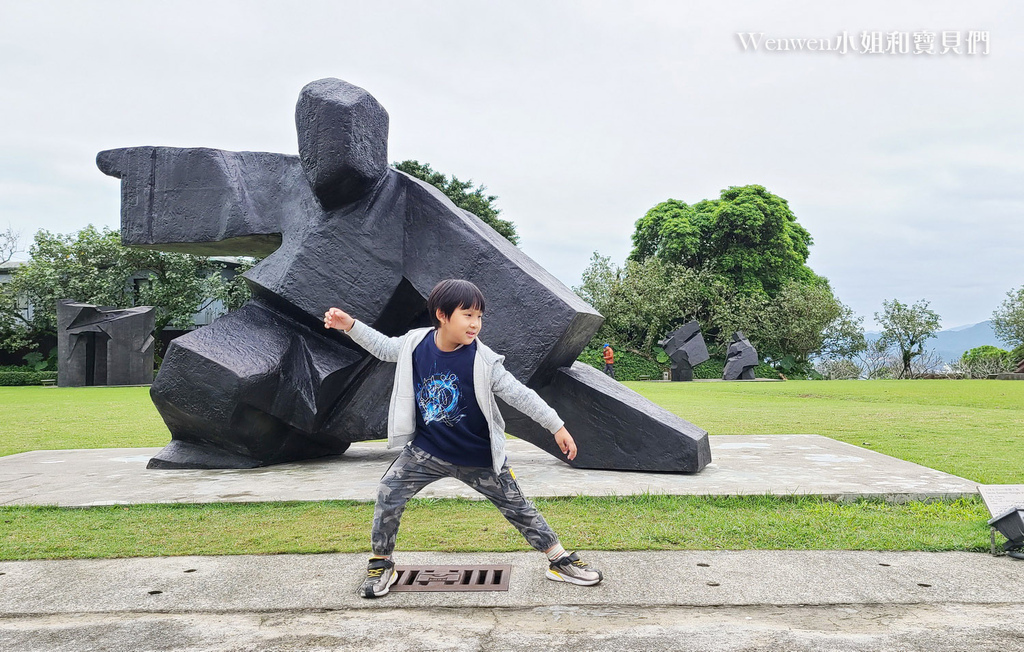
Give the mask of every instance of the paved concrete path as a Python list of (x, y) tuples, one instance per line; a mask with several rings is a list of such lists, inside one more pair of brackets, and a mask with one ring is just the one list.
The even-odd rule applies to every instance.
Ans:
[[(958, 497), (977, 494), (977, 483), (817, 435), (772, 435), (768, 436), (711, 436), (713, 462), (699, 474), (640, 473), (575, 469), (526, 442), (509, 440), (510, 461), (525, 492), (532, 497), (649, 494), (716, 495), (810, 494), (843, 499), (865, 497), (899, 500)], [(129, 503), (185, 503), (339, 499), (374, 500), (377, 481), (397, 454), (382, 443), (355, 443), (345, 455), (321, 460), (244, 470), (146, 470), (146, 463), (159, 448), (38, 451), (0, 458), (0, 504), (49, 504), (75, 506)], [(454, 480), (444, 480), (427, 487), (419, 496), (481, 498), (474, 491)]]
[(478, 593), (394, 593), (373, 602), (354, 595), (365, 566), (365, 556), (352, 554), (198, 557), (0, 563), (0, 649), (7, 650), (492, 650), (684, 650), (1024, 650), (1024, 620), (1019, 615), (1024, 596), (1024, 562), (970, 553), (806, 552), (785, 551), (587, 552), (587, 558), (605, 571), (607, 581), (595, 587), (577, 587), (545, 580), (543, 558), (537, 553), (479, 554), (405, 553), (398, 563), (512, 564), (510, 591)]
[[(481, 554), (403, 553), (399, 564), (510, 564), (513, 568), (509, 591), (476, 593), (396, 593), (373, 602), (354, 595), (365, 571), (364, 554), (195, 557), (101, 560), (0, 562), (0, 651), (166, 650), (171, 651), (314, 650), (674, 650), (928, 650), (1024, 650), (1024, 562), (982, 554), (758, 551), (594, 552), (585, 557), (604, 570), (607, 580), (597, 587), (575, 587), (543, 579), (544, 559), (537, 553)], [(838, 498), (877, 497), (895, 500), (977, 494), (974, 482), (814, 435), (711, 437), (714, 463), (697, 475), (631, 473), (573, 469), (523, 441), (510, 441), (511, 461), (526, 491), (533, 496), (639, 494), (813, 494)], [(144, 466), (156, 449), (36, 452), (0, 458), (0, 504), (86, 505), (121, 503), (351, 499), (372, 500), (377, 480), (397, 453), (365, 442), (339, 458), (241, 471), (149, 471)], [(433, 485), (420, 495), (478, 497), (454, 480)]]

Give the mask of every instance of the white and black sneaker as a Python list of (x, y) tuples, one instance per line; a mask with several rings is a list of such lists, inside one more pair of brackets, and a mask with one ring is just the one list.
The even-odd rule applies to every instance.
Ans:
[(389, 591), (391, 586), (397, 579), (394, 562), (389, 559), (381, 558), (371, 558), (368, 565), (367, 575), (359, 591), (360, 595), (365, 598), (377, 598), (386, 595)]
[(545, 577), (552, 580), (572, 583), (587, 586), (595, 585), (602, 581), (603, 576), (600, 571), (591, 567), (580, 559), (576, 552), (562, 556), (551, 563)]

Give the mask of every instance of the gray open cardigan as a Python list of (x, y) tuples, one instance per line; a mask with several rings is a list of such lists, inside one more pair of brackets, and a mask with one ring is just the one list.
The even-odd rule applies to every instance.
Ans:
[[(503, 365), (504, 356), (498, 354), (478, 340), (473, 369), (473, 385), (479, 407), (488, 423), (493, 467), (496, 474), (500, 473), (505, 460), (505, 441), (504, 422), (495, 399), (495, 395), (532, 419), (553, 434), (564, 425), (558, 414), (533, 391), (515, 378)], [(388, 449), (403, 446), (414, 439), (416, 432), (416, 400), (412, 364), (413, 351), (426, 336), (433, 332), (434, 328), (421, 328), (410, 331), (403, 336), (390, 338), (357, 320), (347, 334), (358, 344), (373, 356), (384, 361), (397, 363), (388, 419)]]

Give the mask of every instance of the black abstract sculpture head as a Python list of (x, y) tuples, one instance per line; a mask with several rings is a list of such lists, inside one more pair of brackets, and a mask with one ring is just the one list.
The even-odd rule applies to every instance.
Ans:
[(732, 335), (732, 339), (727, 352), (727, 360), (723, 374), (723, 380), (753, 380), (755, 376), (754, 370), (759, 364), (758, 356), (754, 347), (742, 332), (737, 331)]
[(659, 344), (672, 361), (671, 370), (671, 381), (693, 381), (693, 367), (694, 367), (708, 360), (710, 356), (697, 321), (692, 320), (668, 334)]
[(357, 200), (371, 189), (384, 175), (387, 169), (387, 142), (389, 118), (384, 108), (365, 90), (339, 80), (324, 79), (307, 84), (300, 93), (295, 116), (300, 158), (304, 172), (320, 203), (328, 211)]
[(62, 387), (104, 385), (135, 385), (148, 384), (153, 381), (155, 308), (146, 306), (124, 309), (97, 306), (63, 299), (57, 303), (58, 329), (58, 384)]
[[(344, 452), (351, 442), (384, 437), (394, 365), (375, 360), (344, 336), (322, 328), (321, 316), (329, 306), (338, 306), (386, 334), (396, 336), (426, 322), (425, 297), (441, 278), (468, 278), (488, 297), (488, 324), (482, 335), (492, 348), (507, 355), (505, 366), (558, 410), (580, 446), (573, 465), (582, 467), (687, 472), (699, 471), (711, 460), (707, 433), (575, 360), (604, 318), (477, 217), (456, 207), (434, 187), (386, 166), (388, 115), (369, 93), (338, 79), (323, 79), (305, 86), (295, 111), (300, 155), (159, 147), (138, 147), (100, 152), (96, 161), (102, 172), (122, 179), (122, 240), (127, 245), (196, 253), (267, 256), (244, 276), (255, 298), (242, 308), (172, 341), (150, 393), (174, 439), (149, 465), (192, 468), (249, 467)], [(502, 406), (507, 431), (561, 457), (551, 435), (509, 406)]]

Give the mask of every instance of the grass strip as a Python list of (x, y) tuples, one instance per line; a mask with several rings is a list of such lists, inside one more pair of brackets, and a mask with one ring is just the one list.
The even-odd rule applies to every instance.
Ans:
[[(626, 497), (580, 497), (534, 501), (568, 547), (597, 550), (752, 549), (938, 551), (983, 551), (988, 547), (987, 512), (979, 499), (892, 504), (868, 500), (840, 503), (813, 497), (706, 497), (645, 495)], [(148, 556), (367, 552), (373, 504), (352, 501), (109, 506), (86, 508), (0, 506), (0, 560), (143, 557)], [(489, 503), (456, 499), (419, 499), (411, 501), (404, 515), (398, 545), (400, 550), (455, 552), (499, 552), (529, 550), (525, 542)]]

